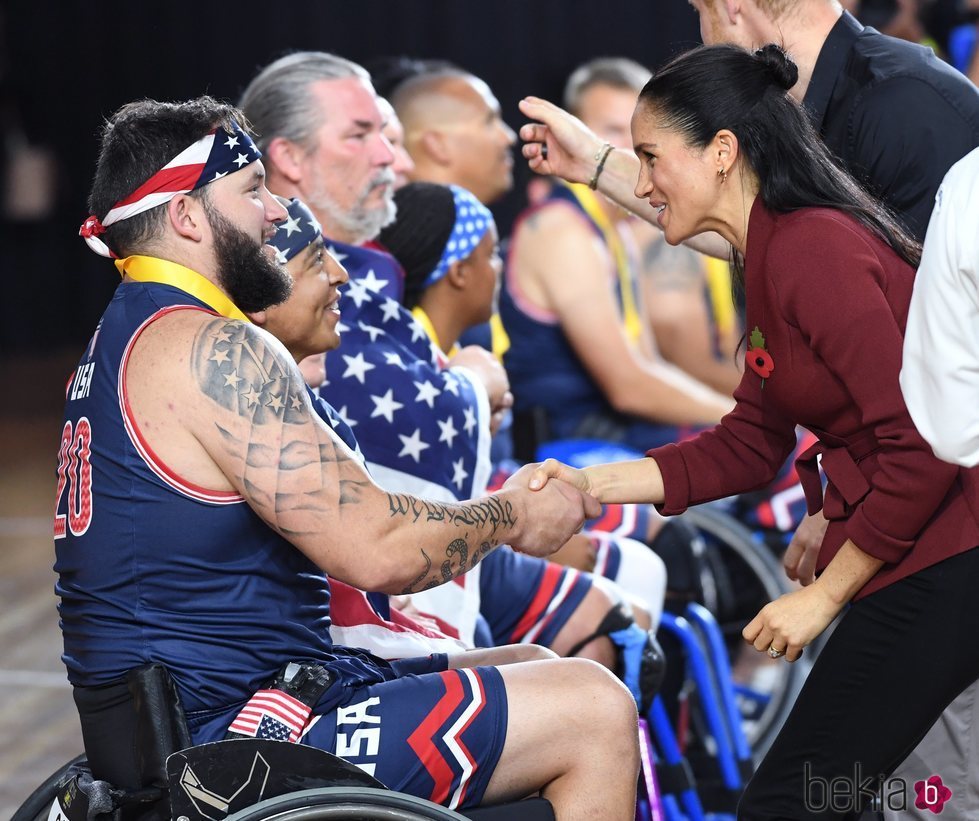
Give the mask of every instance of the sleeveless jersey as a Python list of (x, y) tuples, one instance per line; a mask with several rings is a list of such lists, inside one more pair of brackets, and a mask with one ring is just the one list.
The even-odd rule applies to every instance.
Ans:
[[(577, 426), (583, 418), (592, 414), (615, 414), (601, 389), (584, 367), (563, 331), (557, 318), (549, 315), (522, 299), (512, 273), (513, 245), (511, 244), (499, 305), (500, 315), (511, 341), (510, 348), (504, 356), (504, 364), (509, 377), (517, 412), (540, 408), (546, 412), (550, 437), (560, 439), (574, 437)], [(555, 185), (545, 202), (526, 211), (520, 220), (526, 218), (540, 208), (555, 202), (563, 202), (577, 210), (599, 238), (604, 239), (602, 231), (584, 210), (572, 191), (565, 185)], [(614, 293), (619, 310), (623, 314), (623, 297), (621, 284), (615, 281)], [(633, 296), (635, 300), (635, 284), (633, 280)]]
[(171, 670), (187, 713), (219, 710), (248, 699), (288, 661), (312, 661), (329, 666), (337, 681), (330, 694), (339, 700), (347, 689), (393, 678), (389, 666), (365, 654), (333, 646), (330, 636), (330, 588), (325, 573), (264, 523), (237, 493), (203, 489), (179, 477), (157, 458), (143, 438), (129, 409), (124, 374), (134, 342), (150, 323), (175, 309), (212, 312), (208, 306), (175, 287), (156, 283), (122, 283), (116, 291), (69, 385), (60, 451), (55, 522), (57, 589), (69, 681), (81, 687), (105, 683), (146, 662), (160, 662)]

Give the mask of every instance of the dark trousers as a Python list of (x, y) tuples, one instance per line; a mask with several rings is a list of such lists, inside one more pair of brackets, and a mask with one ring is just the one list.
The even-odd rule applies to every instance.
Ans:
[[(974, 548), (893, 584), (851, 606), (822, 650), (788, 719), (746, 789), (739, 806), (738, 818), (744, 821), (803, 821), (807, 819), (856, 819), (881, 783), (884, 800), (888, 794), (888, 777), (918, 743), (945, 708), (967, 686), (979, 677), (979, 548)], [(946, 784), (953, 792), (950, 807), (955, 805), (955, 784)], [(915, 776), (925, 780), (934, 773), (922, 773)]]

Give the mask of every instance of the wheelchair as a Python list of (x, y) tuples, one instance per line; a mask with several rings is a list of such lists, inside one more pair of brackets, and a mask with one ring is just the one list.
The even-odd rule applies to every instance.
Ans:
[[(704, 579), (698, 599), (716, 618), (729, 654), (731, 675), (745, 735), (757, 760), (768, 749), (804, 682), (809, 662), (791, 664), (761, 656), (745, 646), (740, 631), (763, 605), (790, 591), (791, 587), (779, 562), (772, 551), (770, 534), (746, 526), (738, 518), (734, 499), (720, 501), (691, 508), (680, 517), (695, 529), (704, 541)], [(557, 440), (534, 445), (533, 461), (554, 458), (578, 468), (593, 464), (639, 458), (641, 454), (619, 445), (598, 440)], [(525, 430), (529, 422), (523, 420), (514, 423), (517, 430)], [(539, 430), (542, 424), (535, 420), (532, 426)], [(676, 615), (684, 615), (681, 607)]]
[(86, 713), (76, 689), (87, 753), (72, 759), (45, 780), (17, 810), (11, 821), (270, 821), (318, 821), (322, 819), (362, 819), (366, 821), (497, 821), (518, 818), (528, 821), (555, 821), (552, 807), (543, 797), (459, 812), (423, 799), (390, 790), (368, 773), (330, 753), (305, 745), (259, 738), (232, 739), (193, 746), (173, 681), (162, 664), (148, 664), (130, 671), (116, 686), (110, 707)]

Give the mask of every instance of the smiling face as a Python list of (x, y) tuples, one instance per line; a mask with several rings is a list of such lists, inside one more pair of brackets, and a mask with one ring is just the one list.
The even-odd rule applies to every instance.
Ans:
[(298, 362), (306, 357), (336, 349), (340, 343), (340, 336), (337, 330), (340, 315), (338, 307), (339, 287), (348, 281), (347, 271), (324, 247), (322, 239), (318, 239), (292, 258), (285, 266), (293, 280), (292, 294), (287, 301), (266, 311), (264, 327), (282, 342)]
[(265, 172), (261, 162), (254, 162), (239, 171), (212, 182), (204, 189), (201, 201), (210, 232), (217, 281), (239, 308), (245, 311), (258, 311), (283, 301), (289, 294), (289, 277), (264, 252), (264, 242), (276, 233), (276, 222), (286, 217), (286, 210), (265, 186)]
[(241, 231), (254, 240), (259, 247), (276, 233), (276, 223), (285, 218), (286, 214), (282, 205), (269, 191), (265, 184), (266, 174), (263, 163), (259, 160), (248, 164), (240, 170), (209, 183), (206, 188), (207, 200), (210, 206)]
[(635, 194), (638, 198), (647, 200), (658, 212), (657, 220), (668, 243), (676, 245), (690, 237), (708, 230), (716, 230), (716, 219), (721, 182), (718, 171), (721, 166), (718, 156), (710, 147), (700, 148), (688, 144), (685, 135), (677, 129), (666, 127), (661, 117), (647, 105), (639, 104), (632, 118), (632, 134), (635, 152), (640, 161), (640, 172)]

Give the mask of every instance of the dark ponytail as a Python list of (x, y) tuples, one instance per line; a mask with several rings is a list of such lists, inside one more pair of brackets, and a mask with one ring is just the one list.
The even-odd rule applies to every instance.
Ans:
[[(798, 69), (781, 47), (770, 43), (752, 54), (734, 45), (701, 46), (681, 55), (656, 72), (640, 93), (639, 104), (653, 108), (667, 126), (681, 131), (691, 146), (706, 147), (720, 129), (728, 129), (737, 136), (742, 154), (759, 179), (761, 200), (769, 210), (784, 213), (807, 207), (830, 207), (846, 212), (887, 243), (904, 260), (916, 268), (920, 259), (920, 246), (884, 205), (869, 195), (836, 161), (812, 126), (804, 110), (789, 97), (787, 91), (798, 81)], [(736, 273), (740, 274), (742, 261), (736, 258)]]

